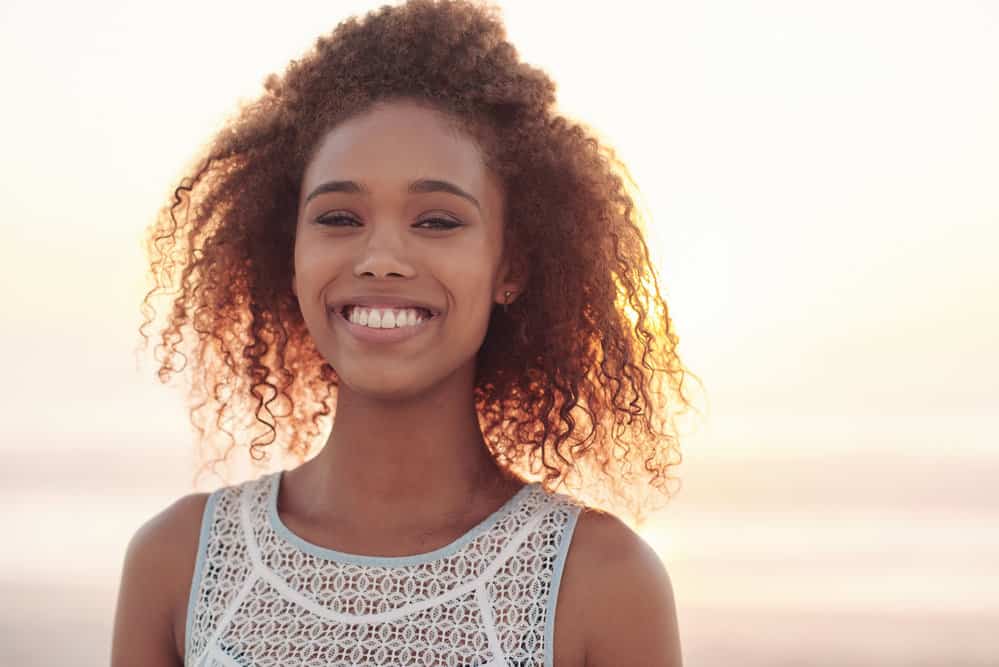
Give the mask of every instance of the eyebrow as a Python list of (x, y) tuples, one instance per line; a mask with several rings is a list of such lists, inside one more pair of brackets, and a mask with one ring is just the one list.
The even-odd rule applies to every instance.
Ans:
[[(419, 194), (437, 192), (446, 192), (464, 198), (472, 203), (481, 211), (481, 206), (476, 198), (457, 186), (447, 181), (436, 179), (419, 179), (410, 183), (407, 189), (409, 193)], [(316, 187), (305, 199), (305, 203), (322, 194), (338, 192), (352, 194), (369, 194), (370, 192), (365, 186), (353, 181), (338, 180), (325, 182)]]

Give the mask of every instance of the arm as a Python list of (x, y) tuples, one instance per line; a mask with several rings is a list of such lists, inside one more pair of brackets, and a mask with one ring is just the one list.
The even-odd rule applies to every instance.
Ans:
[(175, 632), (178, 610), (186, 610), (186, 598), (194, 568), (201, 518), (208, 494), (192, 494), (182, 498), (140, 527), (129, 543), (125, 555), (115, 615), (111, 656), (111, 667), (141, 665), (148, 667), (182, 667), (183, 661), (178, 651), (179, 642)]
[(591, 547), (586, 569), (589, 573), (589, 591), (585, 605), (585, 667), (682, 667), (681, 644), (671, 581), (662, 562), (654, 550), (620, 520), (610, 515), (594, 513), (588, 515)]

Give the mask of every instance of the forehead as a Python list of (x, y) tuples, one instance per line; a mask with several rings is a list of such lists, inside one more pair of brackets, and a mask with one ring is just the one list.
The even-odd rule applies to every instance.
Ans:
[(442, 113), (412, 102), (401, 101), (380, 104), (339, 124), (320, 139), (317, 149), (306, 169), (303, 180), (303, 193), (315, 185), (329, 179), (346, 179), (363, 181), (373, 188), (380, 186), (390, 187), (419, 178), (441, 178), (452, 181), (463, 188), (483, 193), (494, 184), (486, 166), (479, 145), (470, 137), (462, 132)]

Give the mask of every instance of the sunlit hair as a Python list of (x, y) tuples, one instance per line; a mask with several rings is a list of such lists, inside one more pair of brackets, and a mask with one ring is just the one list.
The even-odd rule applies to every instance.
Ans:
[(310, 337), (291, 286), (299, 193), (304, 170), (323, 136), (338, 123), (389, 99), (412, 99), (443, 112), (481, 146), (488, 166), (500, 177), (505, 189), (504, 247), (530, 272), (525, 291), (507, 310), (495, 307), (477, 361), (474, 395), (483, 434), (498, 464), (525, 480), (542, 480), (547, 489), (572, 492), (595, 507), (622, 510), (640, 522), (655, 499), (671, 497), (676, 477), (669, 473), (681, 460), (675, 417), (693, 405), (682, 390), (685, 371), (676, 353), (677, 341), (644, 238), (644, 223), (631, 191), (638, 192), (622, 163), (592, 132), (555, 111), (555, 83), (542, 71), (520, 61), (494, 6), (457, 1), (416, 0), (345, 20), (282, 74), (267, 76), (261, 97), (243, 105), (200, 153), (147, 234), (153, 288), (143, 300), (140, 333), (148, 346), (147, 328), (157, 319), (153, 299), (168, 298), (167, 318), (154, 351), (163, 383), (186, 369), (190, 382), (190, 414), (204, 455), (212, 451), (211, 468), (229, 462), (232, 450), (246, 444), (254, 462), (270, 458), (262, 451), (272, 445), (299, 462), (309, 459), (335, 412), (338, 378)]

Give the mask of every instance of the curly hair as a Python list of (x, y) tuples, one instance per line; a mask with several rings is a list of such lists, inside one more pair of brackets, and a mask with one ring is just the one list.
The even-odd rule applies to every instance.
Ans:
[[(474, 395), (483, 436), (498, 465), (551, 491), (564, 485), (593, 506), (624, 510), (641, 522), (655, 489), (670, 498), (670, 468), (681, 463), (675, 418), (690, 402), (683, 392), (684, 368), (676, 354), (677, 340), (647, 247), (633, 179), (614, 152), (583, 125), (555, 111), (555, 84), (543, 71), (520, 61), (494, 6), (458, 0), (413, 0), (343, 21), (281, 75), (269, 74), (260, 97), (241, 105), (195, 159), (146, 234), (153, 286), (142, 302), (144, 348), (150, 341), (145, 329), (157, 319), (152, 298), (170, 297), (168, 316), (155, 349), (159, 380), (165, 383), (196, 361), (189, 370), (190, 417), (202, 448), (214, 449), (213, 469), (248, 437), (251, 460), (267, 459), (257, 451), (279, 440), (284, 454), (304, 462), (335, 409), (338, 375), (317, 351), (290, 287), (301, 178), (322, 136), (340, 122), (391, 98), (414, 99), (444, 113), (480, 143), (487, 166), (499, 176), (507, 194), (503, 240), (530, 270), (526, 290), (508, 309), (494, 308), (477, 360)], [(634, 484), (636, 473), (648, 483)]]

